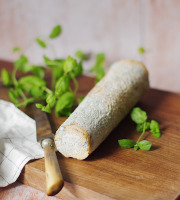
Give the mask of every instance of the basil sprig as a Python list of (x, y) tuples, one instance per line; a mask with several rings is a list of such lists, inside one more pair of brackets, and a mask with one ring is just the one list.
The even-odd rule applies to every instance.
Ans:
[(124, 139), (118, 140), (119, 145), (123, 148), (133, 148), (134, 146), (134, 150), (142, 149), (143, 150), (150, 150), (152, 145), (149, 141), (145, 140), (141, 140), (143, 137), (146, 131), (150, 131), (155, 138), (159, 138), (161, 137), (161, 133), (159, 124), (157, 121), (153, 120), (152, 119), (149, 123), (147, 120), (148, 118), (147, 113), (140, 108), (138, 107), (134, 107), (130, 114), (132, 121), (133, 121), (137, 124), (136, 125), (137, 132), (141, 132), (141, 134), (138, 139), (136, 143), (135, 141), (128, 139)]
[[(48, 71), (51, 75), (51, 86), (48, 85), (45, 78), (45, 67), (37, 65), (31, 64), (27, 56), (23, 53), (22, 49), (17, 46), (13, 48), (13, 52), (18, 52), (22, 54), (19, 57), (14, 63), (14, 67), (12, 73), (8, 72), (6, 69), (2, 69), (1, 74), (1, 79), (4, 85), (10, 87), (9, 92), (9, 96), (11, 100), (17, 107), (26, 106), (32, 103), (36, 103), (36, 107), (48, 113), (51, 113), (52, 109), (55, 109), (55, 113), (59, 116), (69, 116), (73, 109), (75, 103), (79, 104), (83, 100), (84, 96), (77, 98), (76, 96), (79, 87), (78, 84), (77, 77), (83, 73), (83, 63), (90, 58), (90, 54), (84, 52), (80, 50), (76, 51), (75, 55), (76, 59), (69, 55), (66, 59), (51, 59), (45, 55), (43, 57), (44, 63), (49, 70)], [(45, 37), (40, 36), (35, 39), (36, 44), (45, 49), (49, 47), (52, 49), (51, 40), (56, 38), (60, 36), (62, 32), (62, 28), (60, 25), (56, 25), (51, 31), (49, 35)], [(96, 63), (91, 71), (96, 72), (96, 78), (98, 82), (104, 75), (104, 70), (105, 54), (96, 54)], [(23, 72), (23, 76), (18, 79), (17, 76), (17, 71)], [(46, 104), (41, 104), (42, 100)]]

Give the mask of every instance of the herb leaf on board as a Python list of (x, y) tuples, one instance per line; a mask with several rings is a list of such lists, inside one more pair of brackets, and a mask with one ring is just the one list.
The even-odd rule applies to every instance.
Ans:
[(131, 113), (131, 118), (136, 124), (140, 124), (144, 123), (147, 119), (147, 113), (140, 108), (139, 107), (135, 107), (135, 109), (134, 107)]
[(133, 108), (130, 114), (132, 121), (134, 121), (136, 124), (136, 128), (137, 132), (141, 132), (141, 134), (138, 139), (137, 142), (135, 142), (129, 139), (126, 139), (118, 140), (119, 145), (124, 148), (130, 148), (134, 147), (134, 150), (136, 150), (140, 149), (149, 151), (151, 149), (152, 143), (146, 140), (142, 140), (143, 137), (146, 131), (150, 131), (153, 135), (156, 139), (157, 138), (161, 137), (161, 134), (159, 124), (157, 121), (153, 120), (150, 122), (147, 121), (148, 119), (147, 113), (145, 111), (138, 107), (134, 107), (136, 108)]
[(133, 146), (137, 143), (132, 140), (128, 139), (120, 139), (122, 140), (118, 140), (119, 145), (124, 148), (130, 148), (135, 147)]

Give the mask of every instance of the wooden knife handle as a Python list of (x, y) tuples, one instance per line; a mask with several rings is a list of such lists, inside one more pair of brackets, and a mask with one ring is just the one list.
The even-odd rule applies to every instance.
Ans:
[(51, 196), (57, 194), (62, 188), (64, 184), (63, 178), (60, 169), (59, 164), (57, 160), (56, 154), (55, 152), (54, 143), (53, 139), (49, 138), (45, 139), (44, 139), (41, 144), (44, 150), (45, 165), (46, 181), (46, 191), (47, 195)]

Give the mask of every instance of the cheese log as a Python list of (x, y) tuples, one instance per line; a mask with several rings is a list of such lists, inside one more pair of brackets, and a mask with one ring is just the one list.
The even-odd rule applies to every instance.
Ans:
[(145, 67), (141, 62), (133, 60), (123, 60), (113, 64), (104, 78), (98, 83), (95, 86), (87, 95), (78, 107), (74, 111), (66, 121), (60, 126), (55, 135), (55, 143), (58, 151), (66, 157), (76, 158), (80, 160), (87, 158), (89, 154), (93, 152), (105, 139), (135, 105), (139, 100), (145, 91), (149, 88), (148, 73)]

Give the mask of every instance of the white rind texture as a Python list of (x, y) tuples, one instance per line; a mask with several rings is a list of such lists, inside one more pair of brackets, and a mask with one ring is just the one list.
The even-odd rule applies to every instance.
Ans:
[(94, 88), (92, 89), (81, 103), (65, 122), (60, 126), (56, 133), (55, 138), (55, 143), (58, 151), (66, 157), (71, 157), (76, 158), (81, 160), (84, 159), (100, 145), (104, 140), (119, 123), (128, 113), (139, 100), (145, 91), (149, 88), (148, 73), (144, 65), (140, 62), (132, 60), (123, 60), (113, 64), (110, 68), (109, 72), (106, 75), (100, 82), (96, 84)]

